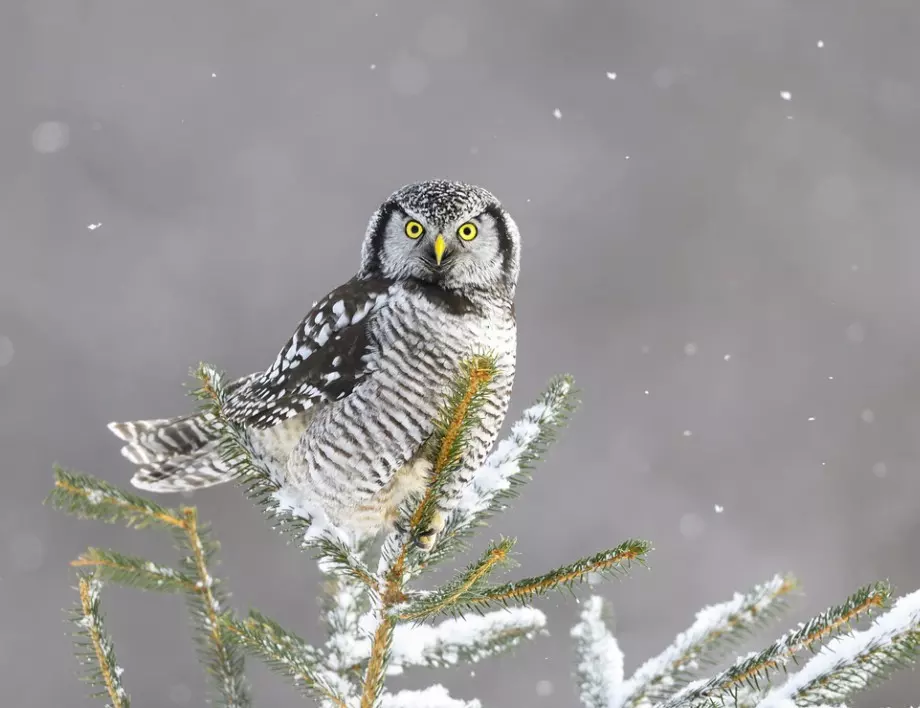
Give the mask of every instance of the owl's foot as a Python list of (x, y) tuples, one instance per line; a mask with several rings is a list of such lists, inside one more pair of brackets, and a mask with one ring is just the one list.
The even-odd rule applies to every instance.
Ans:
[(430, 523), (427, 528), (418, 532), (412, 539), (415, 546), (424, 552), (429, 552), (434, 546), (440, 533), (444, 528), (446, 524), (446, 519), (442, 512), (436, 509), (433, 513), (431, 517)]

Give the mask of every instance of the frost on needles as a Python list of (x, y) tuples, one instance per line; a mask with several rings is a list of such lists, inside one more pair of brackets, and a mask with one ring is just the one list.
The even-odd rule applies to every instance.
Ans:
[[(104, 582), (185, 596), (196, 643), (212, 685), (212, 702), (230, 708), (252, 706), (243, 656), (256, 657), (287, 678), (316, 704), (338, 708), (471, 708), (481, 706), (477, 699), (452, 697), (442, 685), (419, 690), (396, 690), (390, 678), (403, 672), (483, 661), (545, 633), (546, 617), (531, 604), (536, 597), (575, 586), (589, 578), (621, 575), (634, 563), (643, 563), (650, 548), (648, 542), (630, 539), (540, 575), (512, 580), (498, 577), (511, 567), (515, 538), (501, 538), (486, 544), (477, 559), (431, 590), (419, 590), (416, 580), (470, 548), (475, 535), (514, 498), (575, 406), (571, 378), (558, 376), (523, 414), (459, 495), (433, 550), (424, 554), (411, 541), (450, 490), (472, 426), (489, 394), (495, 372), (493, 359), (479, 355), (464, 364), (438, 417), (431, 452), (433, 471), (426, 492), (403, 508), (400, 528), (374, 544), (357, 542), (325, 521), (319, 509), (308, 508), (252, 457), (246, 431), (222, 415), (227, 393), (225, 376), (203, 364), (194, 372), (202, 385), (196, 394), (221, 433), (221, 455), (236, 472), (241, 487), (277, 529), (314, 557), (321, 572), (325, 637), (304, 638), (255, 609), (244, 615), (229, 606), (220, 579), (213, 574), (217, 544), (192, 507), (167, 508), (93, 477), (56, 468), (51, 501), (57, 508), (85, 517), (135, 527), (153, 526), (171, 532), (183, 554), (177, 566), (162, 565), (115, 551), (90, 548), (77, 559), (79, 600), (74, 615), (79, 659), (89, 667), (86, 676), (109, 706), (127, 708), (130, 700), (101, 616), (99, 594)], [(692, 707), (715, 703), (754, 706), (838, 704), (893, 668), (914, 659), (920, 640), (920, 600), (909, 594), (865, 632), (851, 633), (850, 624), (887, 603), (889, 592), (884, 584), (865, 588), (760, 652), (741, 658), (726, 671), (699, 679), (700, 670), (741, 636), (774, 616), (795, 584), (790, 578), (778, 577), (727, 602), (704, 609), (672, 645), (625, 678), (622, 652), (603, 619), (604, 604), (600, 597), (588, 597), (574, 632), (577, 657), (575, 671), (580, 699), (589, 708)], [(824, 649), (787, 681), (774, 685), (771, 679), (800, 652), (826, 645)]]

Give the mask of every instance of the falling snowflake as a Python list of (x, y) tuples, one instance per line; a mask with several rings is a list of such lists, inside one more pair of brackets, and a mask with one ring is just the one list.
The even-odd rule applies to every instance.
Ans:
[(684, 430), (683, 433), (682, 433), (684, 437), (691, 437), (692, 435), (692, 431), (688, 429), (689, 430)]
[(688, 356), (692, 356), (696, 354), (698, 350), (697, 344), (690, 342), (684, 345), (684, 353)]
[(715, 503), (714, 508), (715, 513), (720, 514), (724, 511), (724, 507), (722, 505), (716, 504)]
[(617, 73), (615, 72), (607, 72), (606, 75), (609, 80), (615, 80), (617, 77)]
[(818, 40), (817, 43), (817, 47), (819, 48), (823, 48), (824, 46), (824, 41), (822, 40)]
[(792, 97), (791, 92), (787, 91), (781, 91), (780, 94), (782, 99), (788, 101), (790, 101)]
[(211, 76), (212, 78), (216, 78), (217, 76), (217, 74), (216, 73), (212, 73)]
[(557, 108), (553, 110), (553, 115), (557, 120), (562, 118), (562, 114), (561, 109)]
[(96, 222), (98, 223), (92, 223), (88, 225), (87, 224), (87, 229), (93, 231), (99, 228), (103, 224), (100, 222)]
[(813, 416), (811, 417), (809, 417), (808, 420), (809, 422), (813, 422), (817, 419)]
[(723, 356), (723, 360), (726, 361), (730, 361), (732, 357), (732, 355), (730, 354), (726, 354)]

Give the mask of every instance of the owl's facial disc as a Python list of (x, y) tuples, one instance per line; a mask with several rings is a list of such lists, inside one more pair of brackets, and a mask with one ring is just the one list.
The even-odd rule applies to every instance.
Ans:
[(393, 194), (372, 218), (365, 241), (362, 273), (402, 280), (421, 280), (450, 290), (504, 288), (513, 296), (519, 264), (519, 249), (517, 227), (490, 192), (474, 186), (450, 182), (432, 181), (407, 186)]

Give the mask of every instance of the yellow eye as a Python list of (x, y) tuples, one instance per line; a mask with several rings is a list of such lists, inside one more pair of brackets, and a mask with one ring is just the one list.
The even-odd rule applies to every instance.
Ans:
[(468, 242), (476, 238), (478, 231), (477, 226), (471, 222), (467, 222), (460, 226), (457, 231), (458, 236), (463, 240)]
[(405, 224), (405, 232), (408, 237), (413, 239), (417, 239), (423, 235), (424, 231), (424, 227), (418, 221), (410, 220)]

